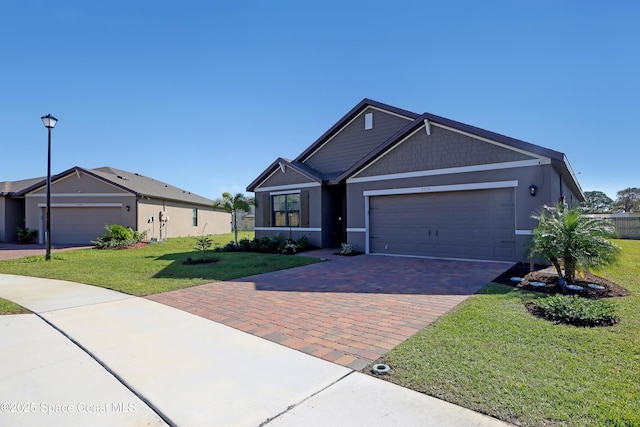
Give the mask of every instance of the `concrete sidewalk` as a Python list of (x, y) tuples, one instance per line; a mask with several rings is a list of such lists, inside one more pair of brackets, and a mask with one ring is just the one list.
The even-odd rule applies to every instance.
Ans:
[(53, 280), (0, 275), (0, 297), (13, 301), (37, 313), (33, 315), (0, 316), (0, 342), (4, 343), (0, 357), (0, 425), (106, 425), (257, 426), (263, 423), (276, 426), (309, 425), (389, 426), (506, 426), (502, 422), (371, 377), (176, 309), (147, 300), (91, 286)]

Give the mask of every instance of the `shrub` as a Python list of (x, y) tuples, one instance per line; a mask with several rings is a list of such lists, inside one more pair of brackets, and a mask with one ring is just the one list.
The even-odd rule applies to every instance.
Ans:
[(248, 252), (271, 253), (292, 254), (308, 250), (312, 248), (307, 237), (303, 236), (296, 240), (289, 239), (283, 240), (278, 233), (274, 236), (257, 238), (250, 240), (245, 238), (238, 241), (237, 246), (233, 241), (221, 248), (216, 248), (215, 251), (224, 252), (233, 252), (237, 251)]
[(297, 239), (296, 243), (299, 252), (310, 250), (312, 246), (311, 245), (308, 238), (309, 237), (303, 236), (298, 239)]
[(99, 249), (118, 249), (132, 246), (144, 240), (146, 232), (141, 233), (132, 229), (132, 228), (117, 224), (105, 225), (106, 232), (96, 240), (90, 242), (93, 244)]
[(240, 239), (238, 243), (237, 250), (244, 252), (248, 252), (252, 250), (252, 246), (250, 240), (246, 238), (242, 238), (244, 239)]
[(278, 253), (284, 254), (287, 255), (291, 255), (295, 254), (298, 250), (298, 245), (293, 240), (289, 239), (288, 239), (281, 242), (278, 247)]
[(340, 252), (340, 255), (349, 255), (353, 253), (353, 245), (347, 243), (343, 243), (341, 244), (342, 248)]
[(30, 243), (34, 240), (38, 233), (38, 230), (29, 230), (28, 227), (23, 228), (19, 227), (18, 226), (17, 231), (18, 242), (22, 244), (26, 244)]
[(612, 302), (601, 299), (590, 299), (582, 298), (576, 295), (562, 295), (558, 294), (552, 296), (544, 297), (529, 303), (530, 310), (535, 314), (546, 319), (560, 323), (565, 323), (580, 326), (602, 326), (617, 324), (618, 319), (615, 314), (615, 307)]

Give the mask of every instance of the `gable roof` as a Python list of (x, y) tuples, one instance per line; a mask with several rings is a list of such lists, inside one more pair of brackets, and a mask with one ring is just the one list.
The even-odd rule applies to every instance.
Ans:
[(283, 165), (290, 168), (309, 179), (320, 184), (326, 181), (326, 178), (318, 171), (304, 164), (297, 161), (293, 161), (285, 158), (280, 157), (270, 165), (255, 179), (247, 187), (247, 191), (253, 191), (258, 185), (269, 177), (273, 172), (275, 170)]
[[(93, 169), (87, 169), (76, 166), (51, 177), (51, 181), (53, 182), (74, 173), (80, 172), (117, 187), (136, 196), (177, 201), (206, 206), (212, 206), (213, 200), (198, 195), (160, 181), (138, 174), (111, 167), (104, 167)], [(46, 178), (35, 178), (30, 180), (18, 181), (10, 183), (16, 190), (8, 194), (14, 196), (21, 196), (38, 189), (46, 185)]]
[(6, 181), (0, 182), (0, 196), (11, 196), (21, 192), (26, 189), (31, 187), (37, 183), (42, 181), (47, 178), (41, 177), (37, 177), (39, 178), (34, 178), (16, 181)]
[(474, 137), (478, 137), (533, 154), (549, 158), (553, 167), (557, 170), (574, 193), (584, 200), (584, 194), (571, 167), (565, 154), (560, 152), (527, 142), (439, 116), (428, 113), (423, 113), (414, 120), (356, 163), (346, 171), (328, 184), (337, 184), (351, 177), (365, 166), (382, 155), (416, 130), (425, 125), (425, 120), (431, 123), (435, 123), (470, 135)]
[(369, 107), (375, 107), (407, 118), (408, 119), (416, 119), (420, 114), (401, 109), (393, 106), (365, 98), (340, 119), (328, 130), (298, 156), (296, 157), (295, 161), (302, 162), (305, 160), (323, 144), (344, 126), (364, 110)]
[[(354, 107), (319, 138), (300, 154), (292, 163), (297, 163), (304, 166), (303, 162), (346, 124), (368, 107), (371, 106), (412, 119), (409, 123), (371, 151), (361, 158), (348, 169), (336, 176), (324, 176), (315, 170), (316, 176), (321, 177), (326, 184), (338, 184), (343, 182), (399, 143), (413, 132), (426, 124), (425, 120), (431, 123), (435, 123), (469, 135), (473, 137), (478, 137), (533, 154), (551, 159), (551, 164), (562, 177), (564, 181), (578, 197), (584, 199), (584, 194), (571, 167), (565, 154), (557, 151), (480, 128), (428, 113), (420, 114), (405, 110), (365, 98)], [(247, 187), (247, 191), (254, 191), (266, 174), (273, 170), (274, 163)]]

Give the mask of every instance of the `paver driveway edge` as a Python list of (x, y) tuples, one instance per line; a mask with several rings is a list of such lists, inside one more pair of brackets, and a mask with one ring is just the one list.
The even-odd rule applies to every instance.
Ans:
[(147, 299), (165, 304), (355, 370), (360, 370), (445, 314), (510, 267), (510, 263), (458, 261), (417, 258), (361, 255), (354, 257), (333, 257), (330, 261), (233, 280), (213, 283), (148, 296)]

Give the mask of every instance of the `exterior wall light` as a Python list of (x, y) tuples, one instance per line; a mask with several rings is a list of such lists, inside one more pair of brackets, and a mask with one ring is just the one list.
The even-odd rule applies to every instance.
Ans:
[(535, 197), (537, 193), (537, 189), (538, 189), (536, 185), (533, 184), (529, 186), (530, 195), (533, 197)]

